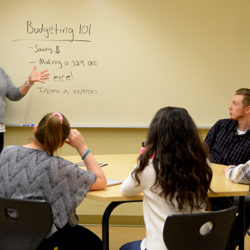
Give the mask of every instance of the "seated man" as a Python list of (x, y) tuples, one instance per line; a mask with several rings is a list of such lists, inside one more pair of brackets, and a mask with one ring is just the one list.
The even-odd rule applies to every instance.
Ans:
[(214, 163), (222, 164), (227, 165), (236, 165), (241, 164), (247, 162), (250, 158), (250, 89), (246, 88), (242, 88), (237, 90), (233, 98), (232, 103), (229, 107), (230, 119), (222, 119), (216, 122), (214, 126), (210, 130), (207, 135), (204, 142), (208, 145), (210, 153), (209, 160)]
[(232, 165), (225, 167), (224, 170), (226, 177), (231, 181), (235, 183), (249, 184), (250, 186), (250, 159), (247, 163), (238, 165), (239, 166)]
[[(229, 165), (236, 165), (245, 163), (250, 160), (250, 89), (246, 88), (241, 88), (236, 91), (235, 95), (232, 100), (232, 103), (229, 108), (230, 119), (222, 119), (216, 122), (214, 126), (210, 130), (205, 138), (205, 142), (208, 146), (210, 154), (209, 159), (211, 162), (220, 164)], [(224, 197), (220, 198), (212, 198), (210, 199), (212, 210), (216, 210), (225, 208), (231, 206), (234, 204), (238, 204), (238, 197)], [(226, 249), (234, 249), (238, 243), (238, 235), (237, 231), (238, 225), (237, 219), (231, 234), (231, 242), (228, 244)], [(246, 229), (247, 231), (248, 219), (246, 215)], [(246, 200), (248, 204), (249, 195)], [(247, 209), (245, 214), (247, 214)], [(245, 205), (248, 206), (249, 204)]]
[[(249, 184), (250, 186), (250, 159), (247, 163), (238, 165), (239, 166), (232, 165), (225, 167), (224, 170), (226, 177), (231, 181), (235, 183)], [(250, 229), (250, 212), (249, 214), (250, 208), (250, 196), (248, 196), (247, 198), (246, 196), (246, 201), (245, 205), (246, 205), (245, 209), (246, 213), (245, 214), (245, 227), (246, 231)]]

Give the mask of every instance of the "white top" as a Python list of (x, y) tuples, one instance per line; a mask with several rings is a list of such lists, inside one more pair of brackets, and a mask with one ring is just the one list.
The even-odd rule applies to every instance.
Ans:
[(247, 131), (245, 131), (239, 130), (237, 127), (237, 134), (240, 135), (246, 134)]
[[(126, 180), (122, 184), (120, 190), (122, 194), (128, 196), (132, 196), (142, 192), (144, 193), (143, 198), (143, 211), (144, 219), (146, 230), (146, 238), (143, 239), (141, 246), (141, 250), (147, 249), (148, 250), (165, 250), (167, 249), (163, 240), (163, 229), (166, 218), (170, 215), (179, 212), (175, 210), (171, 205), (167, 203), (165, 199), (160, 197), (157, 193), (151, 191), (150, 189), (154, 184), (156, 176), (151, 160), (150, 164), (138, 175), (141, 183), (138, 187), (137, 184), (131, 176), (131, 172)], [(182, 211), (182, 213), (191, 213), (191, 209), (187, 206), (185, 210)], [(193, 212), (198, 212), (197, 210), (193, 210)], [(172, 201), (176, 204), (176, 201)]]
[(5, 125), (0, 123), (0, 133), (7, 131), (5, 129)]

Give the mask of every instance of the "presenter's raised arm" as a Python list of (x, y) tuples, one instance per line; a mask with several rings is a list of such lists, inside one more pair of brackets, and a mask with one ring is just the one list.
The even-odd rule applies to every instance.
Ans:
[(26, 95), (29, 90), (34, 83), (37, 82), (45, 83), (44, 79), (45, 80), (49, 79), (49, 75), (48, 70), (38, 71), (36, 70), (36, 66), (34, 66), (32, 71), (28, 79), (24, 84), (19, 87), (19, 89), (22, 95)]

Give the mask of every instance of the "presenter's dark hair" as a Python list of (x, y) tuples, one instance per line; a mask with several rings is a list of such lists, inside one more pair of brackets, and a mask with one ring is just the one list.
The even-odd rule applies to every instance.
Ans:
[(250, 106), (250, 89), (246, 88), (242, 88), (237, 90), (236, 91), (235, 95), (243, 95), (243, 102), (242, 100), (244, 107)]
[(202, 208), (208, 200), (208, 192), (212, 177), (212, 171), (207, 161), (208, 153), (199, 136), (197, 127), (188, 113), (184, 108), (172, 107), (166, 107), (161, 109), (155, 114), (148, 131), (146, 146), (146, 150), (138, 159), (138, 165), (134, 170), (132, 175), (138, 184), (141, 184), (138, 176), (148, 164), (153, 155), (152, 163), (156, 173), (156, 180), (151, 189), (154, 193), (159, 190), (159, 195), (163, 197), (175, 207), (173, 200), (177, 199), (177, 209), (182, 210), (187, 203), (192, 208)]
[[(43, 148), (49, 155), (53, 155), (56, 150), (63, 144), (69, 135), (70, 131), (70, 125), (68, 121), (64, 115), (60, 113), (47, 113), (41, 120), (38, 125), (35, 135), (36, 140), (40, 143)], [(60, 118), (56, 115), (53, 114), (57, 114), (60, 115)]]

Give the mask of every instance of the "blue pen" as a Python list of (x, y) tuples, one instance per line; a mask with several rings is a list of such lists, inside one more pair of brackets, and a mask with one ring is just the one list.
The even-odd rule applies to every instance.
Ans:
[(32, 127), (36, 125), (34, 124), (20, 124), (20, 126), (28, 127)]

